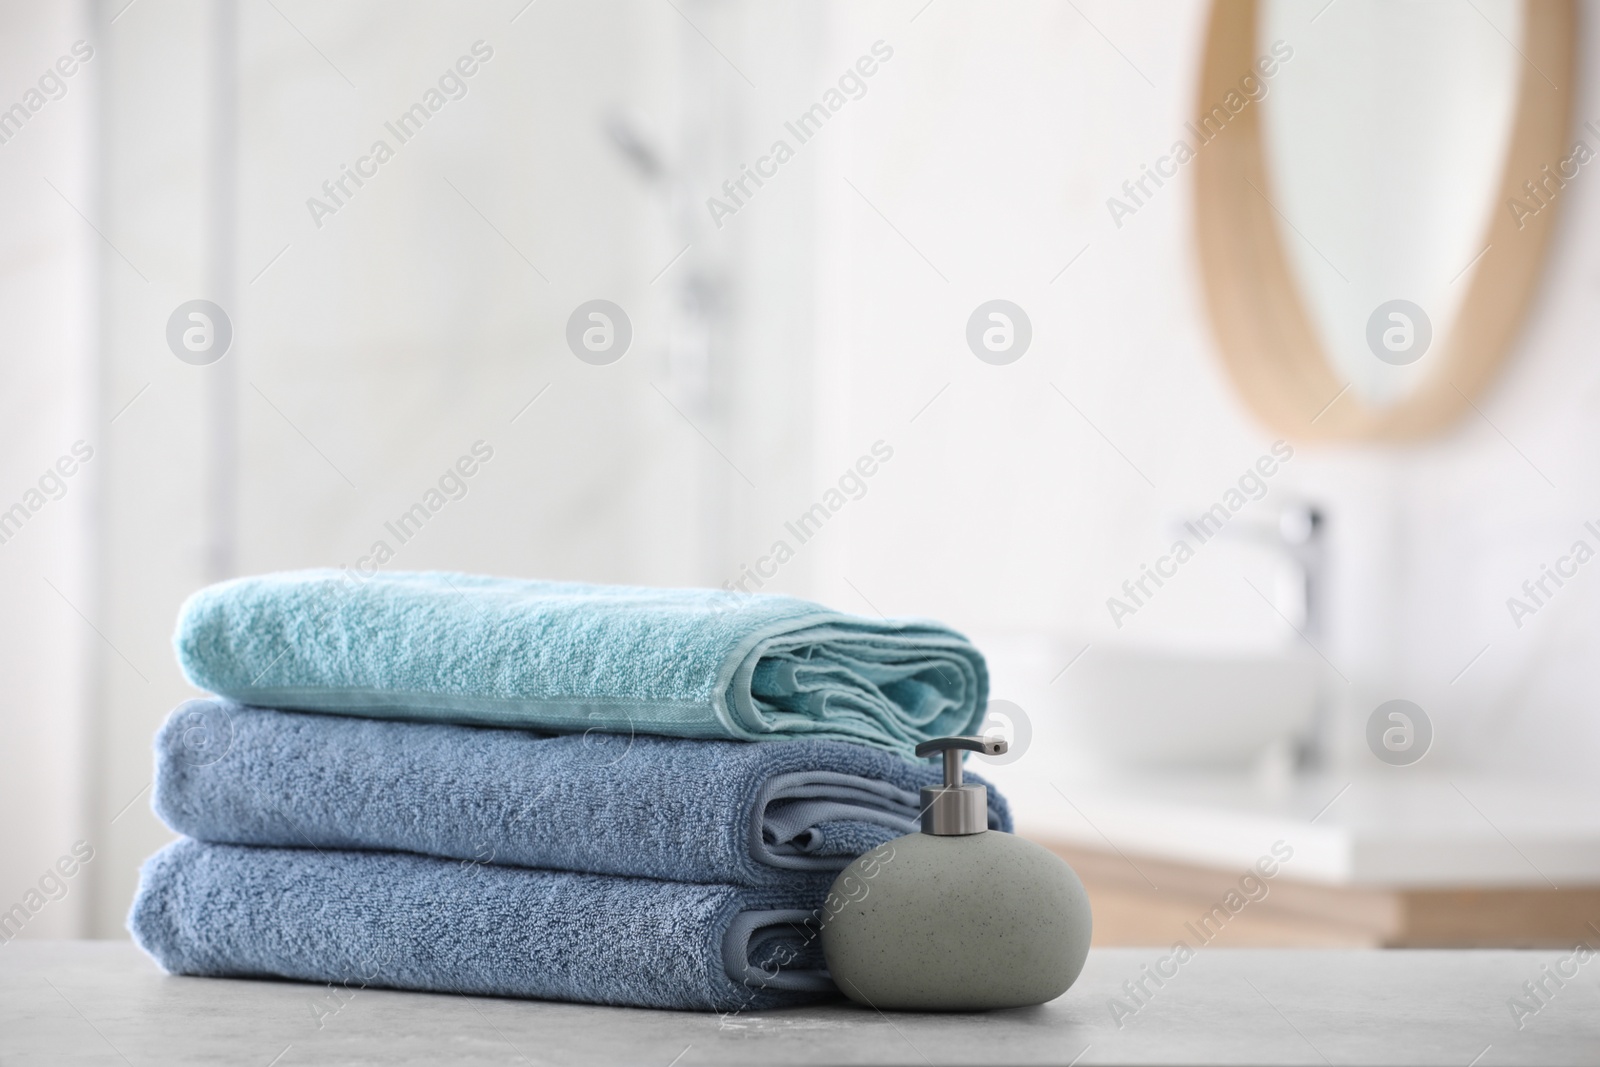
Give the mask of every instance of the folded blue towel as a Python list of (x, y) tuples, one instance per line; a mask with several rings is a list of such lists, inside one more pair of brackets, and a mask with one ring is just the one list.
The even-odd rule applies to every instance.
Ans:
[(531, 870), (392, 853), (256, 848), (178, 840), (146, 861), (128, 925), (137, 943), (169, 972), (205, 976), (270, 976), (349, 985), (567, 1000), (650, 1007), (731, 1011), (800, 1004), (833, 994), (814, 930), (823, 895)]
[[(401, 850), (463, 860), (700, 883), (825, 888), (856, 855), (918, 828), (919, 788), (940, 778), (934, 766), (856, 745), (815, 741), (762, 745), (599, 733), (552, 736), (517, 730), (411, 723), (267, 710), (208, 700), (192, 700), (177, 708), (156, 736), (155, 811), (172, 830), (204, 841), (268, 846)], [(990, 789), (990, 826), (1010, 831), (1007, 802)]]
[(907, 754), (923, 739), (974, 732), (984, 716), (988, 681), (984, 659), (964, 637), (936, 623), (853, 618), (795, 598), (704, 590), (616, 587), (435, 573), (381, 574), (363, 580), (330, 569), (242, 578), (205, 588), (189, 598), (180, 615), (175, 642), (182, 669), (193, 684), (245, 704), (372, 716), (579, 732), (590, 729), (708, 739), (755, 740), (821, 739), (857, 742)]

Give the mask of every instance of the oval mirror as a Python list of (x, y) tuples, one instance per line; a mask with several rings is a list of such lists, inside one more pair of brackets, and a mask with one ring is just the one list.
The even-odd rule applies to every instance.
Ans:
[(1246, 403), (1275, 430), (1296, 438), (1415, 438), (1440, 430), (1463, 412), (1494, 374), (1530, 301), (1563, 190), (1600, 148), (1600, 133), (1566, 142), (1574, 76), (1575, 16), (1571, 0), (1476, 0), (1464, 4), (1353, 0), (1218, 0), (1211, 12), (1195, 123), (1196, 219), (1203, 285), (1224, 363)]

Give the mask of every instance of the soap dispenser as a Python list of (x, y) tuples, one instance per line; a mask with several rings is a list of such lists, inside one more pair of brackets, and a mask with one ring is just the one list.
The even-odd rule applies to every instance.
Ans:
[(858, 858), (836, 878), (820, 937), (831, 977), (848, 998), (877, 1009), (969, 1011), (1037, 1005), (1060, 996), (1078, 977), (1088, 952), (1091, 930), (1090, 904), (1074, 870), (1047, 849), (1009, 833), (988, 830), (987, 787), (963, 782), (962, 761), (965, 750), (995, 755), (1007, 751), (1006, 741), (981, 737), (948, 737), (927, 741), (914, 750), (919, 757), (943, 754), (944, 784), (921, 789), (922, 832), (902, 836)]

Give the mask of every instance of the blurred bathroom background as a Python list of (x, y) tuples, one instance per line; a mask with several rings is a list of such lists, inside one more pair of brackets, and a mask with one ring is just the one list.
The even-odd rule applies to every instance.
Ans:
[[(48, 5), (0, 2), (0, 107), (24, 103), (0, 144), (0, 509), (25, 504), (0, 553), (0, 903), (9, 904), (78, 839), (95, 858), (21, 935), (120, 937), (140, 862), (168, 836), (148, 810), (152, 731), (189, 694), (168, 644), (179, 603), (200, 585), (233, 575), (314, 566), (456, 570), (592, 582), (724, 586), (793, 594), (866, 615), (940, 617), (980, 641), (1019, 757), (985, 772), (1014, 794), (1023, 831), (1151, 868), (1168, 833), (1173, 861), (1226, 870), (1354, 804), (1369, 832), (1444, 811), (1436, 834), (1486, 841), (1485, 882), (1543, 890), (1599, 878), (1600, 807), (1581, 799), (1600, 752), (1600, 568), (1581, 568), (1525, 618), (1507, 604), (1600, 520), (1599, 190), (1585, 174), (1561, 189), (1558, 224), (1520, 327), (1492, 381), (1445, 430), (1411, 442), (1299, 440), (1266, 427), (1233, 386), (1217, 350), (1196, 250), (1194, 165), (1108, 210), (1193, 121), (1209, 14), (1206, 4), (896, 2), (763, 4), (716, 0), (309, 4), (301, 0), (116, 0)], [(1234, 841), (1237, 825), (1115, 809), (1092, 789), (1147, 775), (1255, 796), (1284, 832)], [(1228, 530), (1135, 600), (1125, 591), (1265, 456), (1278, 460)], [(1422, 762), (1392, 767), (1368, 749), (1368, 713), (1395, 698), (1424, 709), (1433, 737)], [(169, 343), (169, 319), (195, 299), (221, 307), (232, 336), (220, 359), (186, 362)], [(968, 318), (995, 299), (1023, 310), (1032, 339), (1012, 363), (978, 358)], [(599, 299), (621, 308), (631, 337), (614, 360), (582, 359), (568, 337), (575, 310)], [(493, 456), (405, 539), (389, 529), (479, 442)], [(1572, 89), (1573, 125), (1600, 114), (1592, 79)], [(1481, 48), (1514, 48), (1515, 30), (1484, 17)], [(1522, 781), (1540, 781), (1558, 800), (1517, 806)], [(1345, 15), (1307, 6), (1306, 40)], [(1600, 50), (1594, 20), (1580, 17), (1580, 58)], [(1305, 878), (1338, 883), (1334, 861)]]

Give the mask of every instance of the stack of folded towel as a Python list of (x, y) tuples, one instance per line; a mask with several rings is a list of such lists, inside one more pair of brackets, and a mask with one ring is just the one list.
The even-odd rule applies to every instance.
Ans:
[[(817, 934), (831, 880), (854, 858), (918, 827), (919, 789), (938, 780), (934, 766), (909, 758), (918, 741), (977, 729), (988, 693), (984, 660), (963, 637), (937, 624), (862, 620), (791, 598), (496, 579), (452, 574), (394, 574), (358, 581), (337, 571), (310, 571), (242, 579), (201, 590), (183, 608), (175, 641), (187, 677), (218, 696), (178, 707), (156, 738), (155, 812), (183, 837), (147, 861), (129, 923), (136, 940), (168, 971), (194, 975), (267, 976), (401, 988), (725, 1011), (800, 1003), (832, 994)], [(990, 789), (990, 827), (1010, 830), (1006, 803)]]

